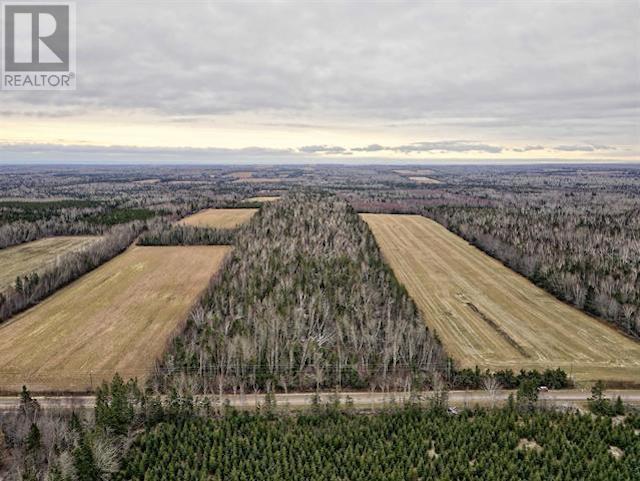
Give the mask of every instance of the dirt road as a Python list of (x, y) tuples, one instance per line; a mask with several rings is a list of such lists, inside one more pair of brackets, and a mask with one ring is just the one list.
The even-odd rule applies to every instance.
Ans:
[[(487, 391), (450, 391), (448, 394), (449, 404), (458, 407), (478, 405), (488, 405), (505, 402), (514, 391), (500, 391), (493, 396)], [(345, 403), (349, 397), (356, 407), (364, 408), (405, 401), (409, 396), (405, 393), (399, 393), (341, 392), (339, 396), (341, 403)], [(93, 408), (95, 404), (95, 396), (35, 396), (44, 409), (66, 408)], [(581, 403), (587, 400), (591, 394), (589, 390), (558, 390), (540, 393), (539, 398), (540, 402), (555, 406), (572, 405)], [(314, 393), (276, 394), (276, 405), (297, 408), (310, 406), (313, 401)], [(239, 408), (252, 408), (259, 404), (263, 404), (265, 400), (264, 395), (245, 394), (247, 395), (225, 395), (222, 399), (222, 403), (227, 402), (231, 406)], [(627, 403), (640, 403), (640, 390), (609, 390), (605, 394), (608, 398), (615, 399), (618, 395)], [(17, 409), (19, 405), (19, 397), (0, 397), (0, 412), (5, 412)], [(320, 402), (328, 403), (335, 399), (335, 393), (320, 393)], [(220, 403), (220, 398), (216, 396), (208, 396), (213, 403)], [(420, 393), (420, 398), (425, 399), (431, 396), (432, 392)]]

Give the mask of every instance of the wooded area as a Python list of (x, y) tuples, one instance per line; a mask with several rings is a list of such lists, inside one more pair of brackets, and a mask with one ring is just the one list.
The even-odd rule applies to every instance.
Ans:
[(187, 388), (192, 392), (311, 389), (339, 386), (354, 388), (406, 388), (414, 383), (429, 383), (435, 371), (446, 367), (446, 359), (439, 343), (428, 331), (413, 302), (383, 261), (374, 239), (365, 224), (347, 203), (332, 196), (299, 192), (275, 203), (264, 205), (247, 226), (238, 232), (232, 257), (206, 296), (201, 307), (195, 309), (184, 333), (177, 337), (159, 368), (155, 383), (165, 390), (171, 385)]

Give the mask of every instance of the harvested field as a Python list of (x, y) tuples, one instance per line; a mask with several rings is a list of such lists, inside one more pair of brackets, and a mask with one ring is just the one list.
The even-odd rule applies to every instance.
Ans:
[(219, 267), (230, 248), (223, 246), (192, 246), (188, 247), (133, 247), (55, 294), (40, 304), (0, 326), (0, 391), (17, 391), (25, 384), (34, 391), (82, 391), (94, 387), (104, 379), (109, 379), (118, 371), (124, 378), (135, 377), (143, 381), (154, 367), (155, 360), (161, 356), (171, 336), (186, 318), (188, 312)]
[(67, 236), (46, 238), (0, 250), (0, 292), (15, 283), (16, 277), (28, 275), (34, 272), (41, 273), (54, 265), (59, 256), (74, 251), (79, 250), (91, 244), (100, 238), (96, 236)]
[(423, 176), (412, 176), (408, 178), (416, 183), (423, 184), (441, 184), (441, 181), (429, 177)]
[(181, 220), (179, 224), (203, 227), (220, 228), (234, 228), (249, 221), (257, 211), (259, 209), (206, 209)]
[(276, 201), (280, 199), (280, 196), (264, 196), (260, 197), (253, 197), (245, 199), (244, 202), (272, 202)]
[(463, 367), (498, 369), (528, 369), (563, 368), (577, 381), (610, 380), (640, 383), (640, 344), (626, 337), (611, 327), (560, 301), (433, 221), (417, 215), (363, 214), (363, 218), (369, 224), (384, 255), (398, 278), (406, 287), (421, 310), (428, 325), (436, 331), (449, 354)]

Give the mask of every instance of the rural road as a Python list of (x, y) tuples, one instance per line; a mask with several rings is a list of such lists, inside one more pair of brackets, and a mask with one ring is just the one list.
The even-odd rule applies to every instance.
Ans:
[[(500, 391), (493, 396), (485, 391), (449, 391), (448, 396), (450, 405), (462, 407), (466, 405), (487, 404), (506, 401), (510, 393), (515, 395), (515, 391)], [(392, 393), (342, 392), (339, 397), (343, 404), (349, 396), (355, 406), (364, 407), (387, 404), (393, 401), (400, 402), (406, 399), (407, 395), (401, 392)], [(34, 396), (44, 409), (56, 408), (93, 408), (95, 404), (95, 396)], [(568, 405), (585, 401), (590, 397), (591, 393), (587, 390), (559, 390), (540, 393), (539, 401), (555, 405)], [(311, 406), (314, 393), (290, 393), (275, 395), (277, 405), (296, 407)], [(241, 408), (248, 408), (255, 407), (257, 403), (264, 404), (264, 395), (245, 394), (247, 395), (224, 395), (223, 400), (228, 402), (230, 406)], [(605, 394), (607, 398), (614, 399), (619, 395), (626, 403), (640, 403), (640, 390), (607, 390)], [(0, 412), (5, 412), (17, 409), (19, 405), (19, 397), (0, 397)], [(321, 402), (327, 403), (334, 399), (335, 393), (320, 393)], [(212, 403), (218, 402), (220, 398), (216, 396), (210, 396)], [(429, 397), (430, 393), (421, 393), (422, 398)]]

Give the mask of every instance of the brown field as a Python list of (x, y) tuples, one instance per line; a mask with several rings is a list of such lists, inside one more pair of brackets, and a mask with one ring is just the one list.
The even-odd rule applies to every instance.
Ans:
[(448, 352), (463, 367), (498, 369), (564, 368), (576, 381), (610, 380), (640, 384), (640, 345), (607, 325), (558, 300), (435, 222), (420, 216), (404, 215), (363, 214), (363, 218), (368, 223), (397, 278), (404, 284), (422, 312), (427, 324), (436, 331)]
[(412, 176), (408, 178), (416, 183), (423, 184), (441, 184), (441, 181), (429, 177), (423, 176)]
[(230, 248), (223, 246), (191, 246), (187, 247), (133, 247), (55, 294), (36, 306), (0, 326), (0, 391), (17, 391), (24, 384), (34, 391), (84, 391), (119, 372), (125, 378), (135, 377), (144, 380), (151, 371), (157, 358), (161, 356), (171, 335), (180, 327), (191, 307), (220, 266)]
[(181, 220), (179, 224), (203, 227), (220, 228), (234, 228), (249, 221), (257, 211), (259, 209), (206, 209)]
[(272, 202), (276, 201), (280, 199), (280, 196), (264, 196), (260, 197), (253, 197), (245, 199), (244, 202)]
[(101, 238), (96, 236), (66, 236), (46, 238), (0, 250), (0, 291), (4, 290), (15, 282), (17, 276), (24, 276), (36, 272), (41, 273), (55, 264), (58, 257), (69, 252), (82, 249)]

